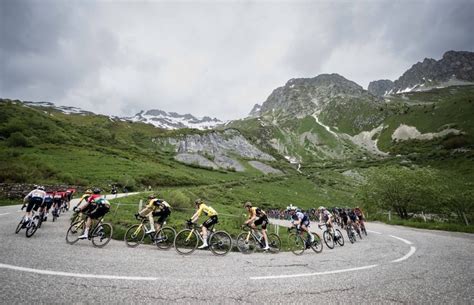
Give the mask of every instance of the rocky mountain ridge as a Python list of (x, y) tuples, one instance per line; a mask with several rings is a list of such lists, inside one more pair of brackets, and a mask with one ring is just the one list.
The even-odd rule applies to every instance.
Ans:
[(382, 80), (371, 82), (368, 87), (368, 91), (377, 96), (415, 91), (422, 91), (454, 85), (474, 84), (474, 52), (462, 51), (447, 51), (439, 61), (431, 58), (426, 58), (421, 62), (416, 63), (394, 82), (387, 80)]

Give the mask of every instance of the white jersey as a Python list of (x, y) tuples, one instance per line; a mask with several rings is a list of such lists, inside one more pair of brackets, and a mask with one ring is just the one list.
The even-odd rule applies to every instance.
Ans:
[(32, 190), (24, 199), (26, 200), (30, 198), (41, 198), (43, 201), (46, 195), (46, 192), (38, 189), (34, 189), (36, 190)]

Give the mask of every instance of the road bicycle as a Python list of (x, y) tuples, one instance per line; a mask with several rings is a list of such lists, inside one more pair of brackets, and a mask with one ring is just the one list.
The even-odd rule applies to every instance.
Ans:
[(350, 223), (346, 225), (346, 230), (348, 237), (349, 241), (352, 243), (354, 243), (356, 240), (356, 232), (352, 224), (353, 223)]
[[(311, 242), (310, 234), (307, 233), (306, 238), (303, 238), (301, 235), (302, 230), (298, 228), (288, 228), (289, 233), (288, 238), (289, 250), (296, 255), (302, 255), (306, 249), (310, 248), (317, 253), (321, 253), (323, 249), (323, 244), (321, 238), (317, 233), (313, 232), (311, 233), (315, 239)], [(294, 229), (296, 229), (296, 232), (291, 232)]]
[[(173, 245), (176, 232), (173, 228), (165, 226), (167, 222), (164, 222), (162, 227), (156, 232), (154, 231), (146, 234), (146, 228), (145, 224), (149, 222), (147, 217), (136, 216), (136, 219), (141, 221), (140, 224), (135, 224), (130, 227), (126, 232), (124, 238), (125, 243), (129, 247), (136, 247), (141, 244), (144, 240), (147, 235), (153, 243), (160, 249), (169, 249)], [(151, 227), (154, 224), (150, 224)]]
[[(199, 241), (204, 242), (203, 238), (200, 233), (200, 226), (196, 224), (191, 222), (186, 222), (186, 228), (178, 232), (175, 237), (174, 242), (174, 246), (176, 250), (179, 254), (188, 255), (194, 252), (198, 245)], [(223, 231), (214, 231), (214, 224), (208, 230), (207, 244), (209, 245), (208, 249), (209, 248), (213, 254), (221, 256), (226, 254), (231, 251), (232, 247), (232, 238), (227, 232)]]
[[(245, 225), (241, 228), (245, 231), (238, 235), (236, 242), (237, 242), (237, 247), (240, 252), (244, 254), (249, 254), (255, 252), (256, 249), (262, 250), (266, 245), (265, 241), (262, 235), (254, 230), (248, 225)], [(267, 233), (268, 243), (270, 253), (278, 253), (281, 249), (281, 240), (279, 236), (274, 233)]]
[(341, 246), (344, 246), (344, 239), (342, 234), (339, 230), (339, 229), (332, 228), (328, 228), (327, 224), (318, 225), (318, 226), (323, 232), (323, 238), (325, 243), (329, 249), (334, 249), (335, 245), (338, 244)]
[(21, 230), (25, 228), (26, 230), (25, 234), (28, 238), (34, 235), (38, 228), (40, 228), (42, 224), (44, 218), (44, 214), (43, 210), (39, 215), (35, 215), (35, 211), (33, 209), (32, 212), (32, 218), (27, 221), (25, 216), (22, 217), (19, 223), (16, 228), (15, 233), (18, 234)]
[(360, 228), (362, 232), (363, 232), (365, 236), (367, 236), (367, 232), (365, 226), (365, 222), (363, 221), (359, 221)]
[[(103, 217), (98, 219), (89, 231), (88, 238), (92, 243), (96, 247), (101, 248), (108, 244), (112, 236), (113, 232), (113, 228), (111, 224), (103, 222)], [(72, 224), (69, 228), (66, 235), (66, 239), (67, 243), (72, 244), (76, 243), (79, 239), (79, 236), (83, 234), (85, 230), (86, 221), (89, 216), (79, 221)]]

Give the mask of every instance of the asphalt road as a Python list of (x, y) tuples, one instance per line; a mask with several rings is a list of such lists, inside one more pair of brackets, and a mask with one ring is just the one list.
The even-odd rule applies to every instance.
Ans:
[(439, 304), (474, 304), (474, 235), (413, 229), (374, 223), (368, 223), (369, 236), (360, 241), (330, 250), (325, 247), (320, 255), (308, 250), (301, 256), (296, 256), (291, 253), (243, 255), (239, 253), (231, 253), (224, 257), (217, 257), (208, 251), (197, 251), (190, 256), (180, 256), (173, 249), (162, 251), (153, 246), (142, 245), (137, 248), (127, 248), (122, 241), (112, 241), (103, 249), (94, 248), (90, 241), (80, 241), (74, 245), (65, 244), (65, 236), (68, 225), (68, 217), (61, 216), (56, 223), (45, 222), (32, 238), (26, 238), (24, 229), (18, 234), (13, 233), (22, 214), (18, 206), (0, 207), (0, 304), (32, 303), (39, 304), (79, 304), (100, 303), (104, 304), (157, 303), (205, 303), (222, 304), (245, 303), (366, 303)]

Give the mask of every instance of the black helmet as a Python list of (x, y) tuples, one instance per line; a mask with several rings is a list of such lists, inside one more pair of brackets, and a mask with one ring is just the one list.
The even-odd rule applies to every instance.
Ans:
[(93, 191), (94, 194), (100, 194), (101, 192), (102, 191), (98, 188), (94, 188)]

